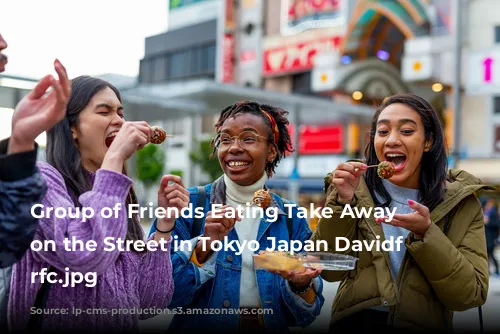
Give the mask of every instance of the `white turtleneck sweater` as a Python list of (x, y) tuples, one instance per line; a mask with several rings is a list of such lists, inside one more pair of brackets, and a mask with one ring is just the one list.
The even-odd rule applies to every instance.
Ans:
[[(258, 307), (259, 301), (256, 278), (253, 261), (253, 252), (248, 249), (248, 247), (244, 247), (242, 254), (242, 266), (240, 286), (240, 307)], [(226, 200), (228, 205), (235, 207), (240, 206), (245, 207), (247, 203), (252, 203), (254, 192), (263, 188), (267, 179), (267, 174), (266, 173), (255, 183), (249, 186), (241, 186), (237, 184), (224, 175), (224, 180), (226, 187)], [(256, 240), (261, 218), (260, 214), (251, 215), (245, 214), (241, 221), (235, 223), (235, 227), (240, 243), (244, 240)], [(252, 210), (255, 207), (251, 207), (246, 210)], [(250, 216), (256, 218), (248, 218), (244, 216)]]

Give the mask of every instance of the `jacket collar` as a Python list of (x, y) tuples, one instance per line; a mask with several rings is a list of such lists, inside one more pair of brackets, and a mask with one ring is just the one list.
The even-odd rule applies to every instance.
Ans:
[[(213, 182), (210, 194), (210, 200), (211, 204), (220, 204), (225, 205), (227, 204), (226, 199), (226, 187), (223, 175)], [(277, 208), (279, 215), (285, 215), (285, 212), (282, 210), (275, 197), (276, 195), (271, 197), (271, 202), (269, 207)], [(265, 190), (269, 190), (267, 186), (263, 185)]]

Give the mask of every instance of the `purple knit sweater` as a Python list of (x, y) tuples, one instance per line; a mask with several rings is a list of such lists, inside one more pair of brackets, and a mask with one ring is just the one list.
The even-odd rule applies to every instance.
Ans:
[[(98, 278), (96, 287), (85, 287), (85, 281), (73, 287), (57, 283), (52, 285), (45, 310), (56, 309), (67, 309), (68, 314), (64, 315), (56, 314), (44, 315), (43, 328), (53, 330), (86, 330), (90, 331), (123, 330), (137, 330), (139, 320), (148, 318), (154, 315), (144, 314), (145, 309), (166, 309), (173, 293), (172, 265), (168, 251), (162, 251), (160, 247), (155, 251), (140, 253), (132, 251), (102, 251), (106, 246), (103, 242), (104, 238), (111, 237), (125, 239), (127, 231), (127, 215), (125, 210), (121, 210), (118, 218), (103, 219), (99, 214), (103, 207), (113, 207), (119, 202), (124, 209), (127, 195), (133, 181), (124, 175), (107, 170), (98, 170), (96, 174), (91, 174), (92, 190), (81, 195), (79, 201), (83, 207), (92, 207), (95, 213), (95, 217), (84, 222), (80, 219), (62, 218), (40, 219), (35, 239), (40, 240), (55, 240), (57, 247), (56, 252), (27, 251), (21, 261), (14, 265), (8, 309), (9, 325), (11, 329), (22, 330), (26, 327), (36, 295), (41, 286), (40, 280), (38, 275), (35, 283), (31, 283), (31, 273), (52, 266), (56, 268), (57, 279), (65, 277), (65, 268), (84, 274), (88, 272), (97, 272)], [(58, 171), (48, 164), (39, 162), (38, 167), (47, 181), (48, 191), (43, 200), (44, 207), (74, 207), (62, 177)], [(84, 241), (95, 240), (97, 244), (97, 251), (65, 252), (63, 244), (64, 238), (73, 238)], [(77, 316), (72, 313), (73, 307), (84, 311), (90, 309), (90, 314), (81, 314)], [(122, 309), (121, 314), (111, 315), (113, 309)], [(91, 311), (108, 309), (109, 315), (102, 314), (103, 311)], [(167, 243), (170, 250), (171, 240)]]

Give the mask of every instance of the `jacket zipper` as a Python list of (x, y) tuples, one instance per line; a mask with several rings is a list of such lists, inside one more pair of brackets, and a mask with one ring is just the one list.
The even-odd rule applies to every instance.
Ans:
[[(391, 269), (390, 260), (388, 257), (388, 253), (387, 255), (383, 250), (381, 251), (385, 259), (389, 269), (393, 283), (393, 285), (396, 291), (396, 299), (399, 303), (399, 290), (398, 286), (394, 281), (393, 276), (394, 278), (392, 267)], [(373, 229), (369, 223), (367, 221), (367, 224), (370, 230), (375, 237), (376, 235)]]
[[(408, 250), (405, 250), (405, 252), (400, 270), (396, 279), (396, 285), (397, 297), (399, 303), (399, 301), (401, 284), (400, 283), (402, 279), (405, 269), (408, 264)], [(392, 315), (392, 324), (393, 326), (395, 321), (396, 315), (396, 311), (397, 305), (396, 305)]]

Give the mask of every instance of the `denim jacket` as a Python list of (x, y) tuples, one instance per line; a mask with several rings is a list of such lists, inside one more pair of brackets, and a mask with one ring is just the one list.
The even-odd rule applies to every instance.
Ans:
[[(178, 240), (189, 240), (192, 246), (192, 251), (172, 248), (172, 261), (175, 290), (169, 307), (175, 315), (170, 325), (170, 330), (198, 329), (234, 332), (238, 330), (239, 315), (235, 313), (239, 307), (240, 287), (240, 279), (242, 267), (241, 258), (235, 251), (223, 249), (212, 253), (208, 260), (200, 267), (189, 261), (199, 236), (192, 237), (190, 233), (193, 219), (179, 217), (171, 237)], [(261, 318), (269, 332), (289, 332), (288, 326), (305, 327), (312, 323), (319, 314), (324, 302), (322, 293), (323, 283), (320, 276), (312, 280), (316, 295), (314, 303), (310, 304), (292, 291), (287, 281), (280, 276), (264, 270), (255, 270), (261, 309), (267, 309)], [(278, 218), (275, 222), (265, 215), (260, 223), (257, 240), (261, 251), (274, 246), (268, 237), (274, 237), (277, 245), (279, 239), (289, 241), (289, 234), (286, 222), (286, 211), (280, 196), (274, 194), (270, 206), (278, 208)], [(213, 183), (205, 186), (207, 196), (203, 213), (205, 218), (212, 204), (225, 204), (225, 185), (222, 177)], [(293, 216), (292, 239), (303, 242), (310, 239), (312, 232), (306, 220), (297, 216), (298, 210), (295, 206), (291, 211)], [(188, 189), (190, 193), (190, 203), (197, 203), (198, 191), (195, 187)], [(237, 232), (234, 228), (228, 235), (228, 241), (238, 240)], [(152, 226), (150, 234), (156, 231)], [(203, 233), (204, 217), (202, 227), (200, 234)]]

